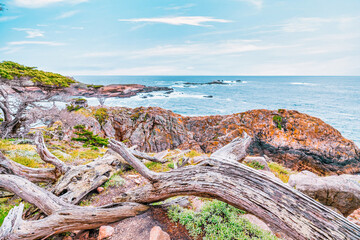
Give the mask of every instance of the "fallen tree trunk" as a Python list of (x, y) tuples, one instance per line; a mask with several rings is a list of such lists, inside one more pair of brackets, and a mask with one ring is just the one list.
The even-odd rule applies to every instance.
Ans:
[(52, 182), (56, 181), (58, 177), (57, 178), (56, 169), (54, 168), (30, 168), (15, 162), (9, 159), (4, 155), (0, 152), (0, 173), (4, 173), (11, 174), (24, 177), (25, 178), (33, 182)]
[[(106, 182), (113, 174), (121, 169), (126, 168), (127, 163), (117, 154), (112, 154), (110, 151), (102, 157), (95, 160), (85, 165), (75, 166), (68, 165), (59, 159), (50, 152), (46, 146), (44, 139), (40, 131), (38, 131), (35, 136), (36, 149), (39, 155), (44, 162), (54, 165), (55, 168), (29, 168), (15, 162), (7, 158), (0, 152), (0, 172), (24, 177), (32, 182), (57, 182), (53, 188), (52, 192), (66, 201), (70, 203), (77, 204), (89, 193)], [(148, 155), (148, 154), (132, 149), (129, 150), (141, 159), (145, 159), (156, 162), (163, 162), (163, 160)]]
[(151, 183), (140, 188), (125, 193), (113, 201), (117, 202), (128, 201), (142, 203), (148, 203), (160, 201), (178, 195), (192, 195), (215, 198), (228, 203), (259, 217), (269, 224), (270, 228), (276, 232), (280, 232), (293, 239), (360, 239), (360, 228), (343, 217), (321, 204), (290, 187), (236, 161), (225, 161), (221, 159), (210, 158), (196, 166), (189, 166), (164, 173), (156, 173), (151, 171), (129, 152), (123, 144), (114, 140), (110, 140), (110, 148), (117, 152), (144, 177), (148, 179)]
[(8, 190), (14, 193), (26, 201), (35, 205), (48, 215), (46, 218), (40, 220), (28, 221), (22, 219), (23, 209), (23, 204), (12, 209), (4, 220), (3, 224), (0, 228), (0, 240), (30, 240), (42, 238), (46, 238), (54, 234), (75, 230), (90, 229), (96, 228), (102, 225), (120, 220), (137, 215), (147, 210), (149, 207), (141, 204), (133, 203), (116, 204), (99, 207), (81, 207), (66, 202), (58, 197), (23, 178), (11, 175), (0, 174), (0, 187)]

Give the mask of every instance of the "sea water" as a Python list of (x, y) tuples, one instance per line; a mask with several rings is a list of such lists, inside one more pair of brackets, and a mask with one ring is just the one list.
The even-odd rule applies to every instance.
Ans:
[[(90, 84), (141, 84), (151, 86), (163, 86), (175, 89), (172, 93), (159, 92), (143, 93), (130, 98), (110, 98), (104, 103), (109, 106), (124, 106), (128, 107), (151, 106), (156, 106), (174, 111), (176, 113), (189, 116), (214, 115), (220, 115), (236, 113), (254, 109), (268, 109), (272, 110), (283, 109), (291, 109), (320, 118), (340, 131), (343, 136), (353, 141), (360, 147), (360, 77), (313, 77), (309, 76), (303, 77), (268, 76), (264, 77), (258, 76), (75, 76), (76, 80)], [(202, 85), (189, 85), (184, 83), (206, 83), (221, 79), (226, 84)], [(96, 98), (89, 98), (90, 105), (99, 105)]]

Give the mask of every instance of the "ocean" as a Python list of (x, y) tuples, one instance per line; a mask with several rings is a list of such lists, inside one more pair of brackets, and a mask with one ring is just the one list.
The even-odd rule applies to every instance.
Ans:
[[(317, 117), (329, 124), (341, 132), (343, 136), (353, 141), (360, 147), (360, 77), (350, 77), (326, 76), (322, 77), (300, 76), (225, 76), (75, 76), (76, 80), (90, 84), (141, 84), (151, 86), (164, 86), (174, 88), (173, 92), (169, 94), (162, 92), (143, 93), (130, 98), (110, 98), (106, 100), (105, 105), (112, 106), (141, 107), (156, 106), (174, 111), (176, 113), (189, 116), (214, 115), (222, 115), (236, 113), (254, 109), (291, 109)], [(188, 83), (206, 83), (221, 79), (226, 84), (202, 85), (185, 84)], [(88, 98), (90, 106), (99, 104), (96, 98)]]

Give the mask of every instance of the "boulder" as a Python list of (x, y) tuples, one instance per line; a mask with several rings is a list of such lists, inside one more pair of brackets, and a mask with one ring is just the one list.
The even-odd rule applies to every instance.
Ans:
[(101, 226), (99, 230), (98, 240), (102, 240), (110, 237), (114, 234), (115, 231), (113, 227), (109, 226)]
[(297, 174), (291, 175), (288, 184), (293, 187), (297, 190), (307, 195), (312, 198), (317, 200), (325, 205), (335, 208), (341, 212), (345, 216), (347, 216), (360, 207), (360, 175), (349, 175), (347, 174), (343, 175), (335, 176), (320, 177), (315, 174), (308, 171), (304, 171)]
[(150, 236), (149, 240), (171, 240), (169, 234), (165, 232), (158, 226), (154, 226), (151, 230), (150, 232)]

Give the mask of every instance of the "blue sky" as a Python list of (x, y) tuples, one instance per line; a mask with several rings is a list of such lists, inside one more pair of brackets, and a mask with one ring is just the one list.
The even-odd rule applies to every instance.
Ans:
[(47, 70), (69, 75), (360, 75), (360, 0), (204, 0), (190, 1), (133, 0), (129, 1), (111, 0), (2, 0), (8, 10), (0, 14), (0, 60), (10, 60)]

